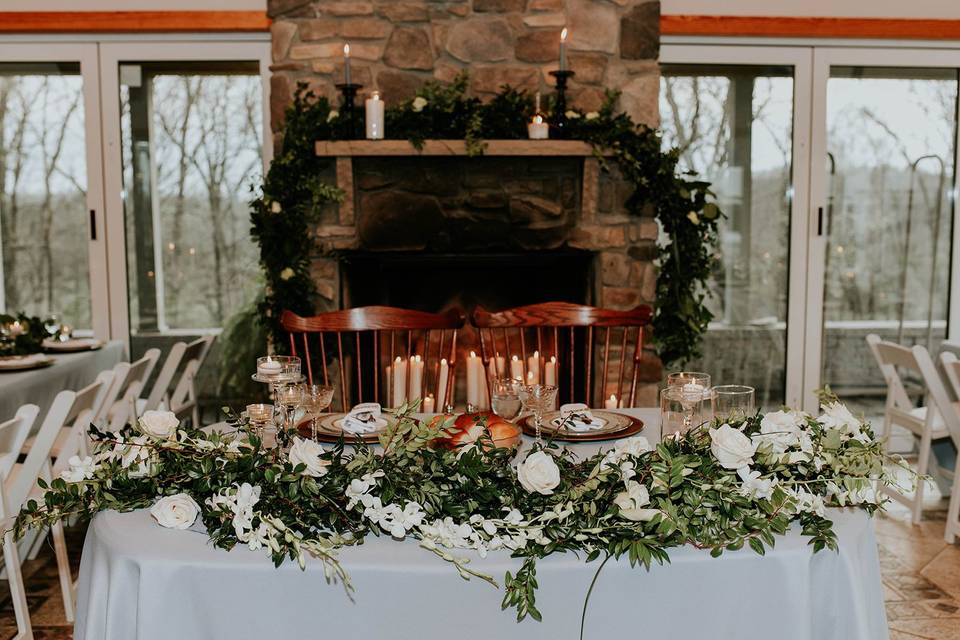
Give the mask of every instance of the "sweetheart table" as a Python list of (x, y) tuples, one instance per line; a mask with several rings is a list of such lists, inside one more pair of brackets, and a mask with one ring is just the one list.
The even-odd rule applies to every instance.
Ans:
[[(527, 620), (517, 624), (513, 612), (499, 610), (503, 592), (480, 580), (463, 581), (454, 568), (410, 540), (399, 542), (380, 537), (341, 551), (340, 558), (356, 589), (352, 602), (339, 585), (327, 585), (319, 562), (308, 559), (305, 572), (292, 561), (276, 569), (263, 553), (240, 546), (229, 552), (211, 547), (204, 532), (165, 529), (156, 525), (145, 509), (128, 513), (102, 512), (90, 522), (81, 564), (75, 637), (79, 640), (130, 640), (280, 638), (382, 638), (401, 639), (578, 638), (584, 597), (599, 565), (570, 554), (555, 554), (538, 562), (538, 605), (544, 621)], [(873, 523), (864, 512), (836, 509), (831, 511), (840, 551), (815, 553), (795, 528), (762, 557), (747, 549), (715, 557), (691, 547), (670, 549), (670, 565), (631, 568), (626, 559), (608, 562), (599, 576), (587, 609), (584, 638), (635, 638), (769, 640), (874, 640), (888, 638)], [(466, 551), (471, 567), (501, 581), (506, 570), (515, 571), (521, 563), (504, 552), (491, 552), (484, 560)], [(648, 423), (643, 433), (652, 440), (659, 438), (656, 410), (625, 410)]]

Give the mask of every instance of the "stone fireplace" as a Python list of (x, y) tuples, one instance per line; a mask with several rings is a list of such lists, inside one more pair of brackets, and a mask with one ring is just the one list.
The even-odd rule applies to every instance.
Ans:
[[(632, 191), (613, 166), (608, 173), (585, 145), (583, 149), (535, 155), (489, 152), (482, 157), (417, 155), (412, 148), (401, 156), (383, 156), (378, 151), (332, 150), (324, 178), (339, 184), (348, 195), (345, 202), (324, 212), (315, 230), (314, 272), (324, 310), (381, 303), (436, 312), (457, 305), (469, 312), (477, 304), (493, 310), (555, 299), (620, 309), (653, 302), (655, 291), (654, 253), (658, 226), (652, 216), (630, 216), (622, 206)], [(281, 126), (283, 111), (297, 82), (306, 82), (320, 94), (336, 100), (334, 84), (342, 80), (342, 45), (351, 42), (354, 81), (381, 91), (388, 102), (406, 99), (427, 80), (447, 81), (463, 70), (470, 72), (470, 90), (479, 97), (491, 95), (503, 84), (549, 93), (548, 71), (555, 68), (560, 28), (570, 28), (569, 61), (575, 73), (569, 103), (588, 111), (599, 107), (606, 87), (622, 90), (620, 106), (638, 121), (656, 126), (659, 73), (657, 64), (659, 4), (634, 0), (556, 0), (338, 1), (270, 0), (273, 41), (272, 122), (275, 132)], [(641, 381), (639, 404), (654, 405), (661, 368), (654, 355), (648, 351)], [(464, 350), (474, 347), (475, 338), (468, 329), (463, 337)]]

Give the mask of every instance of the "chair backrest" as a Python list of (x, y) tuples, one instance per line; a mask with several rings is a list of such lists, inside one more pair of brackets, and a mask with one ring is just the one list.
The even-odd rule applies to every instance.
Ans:
[(956, 388), (948, 378), (943, 361), (943, 355), (948, 353), (953, 355), (955, 360), (960, 357), (960, 342), (945, 340), (939, 344), (937, 362), (940, 366), (945, 385), (949, 393), (952, 393), (952, 400), (960, 400), (960, 389)]
[(910, 349), (889, 341), (883, 341), (877, 334), (869, 334), (865, 339), (878, 364), (887, 386), (888, 406), (896, 406), (908, 412), (913, 405), (905, 386), (896, 367), (901, 366), (912, 372), (919, 374), (919, 366)]
[(131, 363), (123, 380), (116, 380), (116, 398), (111, 409), (110, 424), (110, 430), (117, 430), (121, 428), (128, 422), (135, 419), (137, 415), (136, 404), (159, 357), (161, 351), (156, 348), (151, 348), (139, 359)]
[(173, 344), (160, 370), (144, 406), (144, 410), (157, 410), (163, 402), (167, 400), (170, 387), (174, 377), (180, 367), (183, 356), (187, 347), (187, 343), (180, 341)]
[(39, 413), (39, 406), (28, 404), (21, 407), (13, 418), (0, 424), (0, 481), (5, 481), (9, 473), (16, 461), (34, 423)]
[(169, 396), (168, 403), (168, 409), (179, 416), (196, 405), (197, 399), (195, 384), (195, 379), (206, 358), (215, 339), (214, 335), (201, 337), (186, 345), (181, 356), (180, 375)]
[[(381, 306), (369, 306), (302, 317), (285, 310), (281, 317), (281, 324), (289, 335), (291, 354), (302, 357), (308, 381), (313, 384), (315, 379), (329, 385), (333, 372), (327, 362), (337, 362), (340, 391), (340, 406), (342, 411), (359, 402), (385, 400), (388, 385), (380, 381), (386, 366), (398, 357), (405, 357), (408, 363), (413, 355), (420, 355), (425, 367), (419, 396), (424, 398), (427, 390), (433, 390), (437, 397), (451, 398), (455, 371), (457, 334), (465, 321), (461, 311), (454, 309), (438, 314)], [(440, 392), (440, 358), (446, 359), (449, 369), (445, 389)], [(320, 372), (316, 371), (314, 359), (319, 359)], [(355, 371), (350, 372), (351, 360)]]
[(44, 419), (29, 451), (7, 495), (10, 501), (8, 505), (11, 512), (17, 511), (24, 502), (49, 464), (52, 449), (61, 430), (65, 426), (72, 425), (70, 436), (61, 448), (53, 474), (57, 474), (68, 466), (70, 456), (78, 454), (80, 438), (86, 434), (86, 428), (94, 412), (95, 407), (103, 382), (98, 380), (77, 392), (66, 390), (58, 393)]
[(950, 351), (945, 351), (940, 353), (940, 363), (944, 376), (947, 380), (949, 386), (955, 397), (960, 397), (960, 361), (954, 353)]
[[(471, 317), (472, 324), (478, 329), (483, 363), (488, 369), (490, 358), (499, 356), (505, 359), (505, 373), (510, 376), (510, 362), (515, 354), (520, 361), (524, 377), (527, 381), (529, 359), (534, 352), (545, 362), (555, 357), (556, 381), (563, 402), (582, 401), (593, 407), (603, 406), (602, 399), (614, 394), (627, 407), (634, 406), (637, 396), (637, 385), (640, 378), (644, 328), (652, 319), (652, 309), (645, 304), (626, 311), (605, 309), (563, 302), (549, 302), (493, 312), (477, 307)], [(544, 381), (545, 365), (534, 362), (539, 371), (539, 381)]]

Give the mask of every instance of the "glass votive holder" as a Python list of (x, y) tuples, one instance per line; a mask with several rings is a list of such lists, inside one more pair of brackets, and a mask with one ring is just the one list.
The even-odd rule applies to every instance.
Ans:
[(299, 357), (295, 356), (273, 356), (269, 355), (257, 358), (257, 375), (260, 379), (275, 381), (295, 380), (299, 379), (301, 371), (301, 361)]
[(683, 434), (706, 421), (703, 409), (708, 397), (701, 393), (695, 395), (688, 393), (683, 393), (683, 387), (675, 386), (668, 386), (660, 391), (661, 429), (661, 436), (665, 438)]
[(712, 388), (711, 393), (713, 401), (713, 412), (716, 418), (726, 421), (740, 421), (753, 415), (755, 411), (755, 389), (749, 386), (741, 385), (720, 385)]
[(705, 372), (683, 371), (668, 373), (667, 380), (667, 387), (690, 385), (688, 384), (695, 384), (709, 390), (711, 384), (711, 376)]

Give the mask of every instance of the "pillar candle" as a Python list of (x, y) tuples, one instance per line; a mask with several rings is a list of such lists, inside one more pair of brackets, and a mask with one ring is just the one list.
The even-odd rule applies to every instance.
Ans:
[(435, 412), (434, 399), (433, 394), (428, 394), (427, 398), (424, 398), (421, 411), (426, 414), (430, 414)]
[(510, 373), (510, 377), (515, 380), (524, 380), (523, 364), (516, 355), (513, 355), (510, 364), (511, 368)]
[(611, 394), (611, 395), (605, 402), (605, 409), (618, 409), (618, 403), (617, 398), (615, 394)]
[(420, 355), (413, 355), (409, 362), (409, 385), (408, 398), (411, 403), (421, 398), (422, 396), (423, 364), (422, 359)]
[(531, 121), (527, 126), (528, 132), (528, 138), (533, 140), (548, 139), (549, 137), (549, 125), (544, 120), (542, 116), (538, 114), (533, 117)]
[(555, 356), (551, 356), (550, 360), (545, 363), (544, 374), (544, 383), (550, 386), (554, 386), (557, 384), (556, 369), (557, 360)]
[(436, 406), (441, 413), (446, 411), (447, 400), (446, 396), (449, 372), (449, 366), (448, 362), (445, 358), (440, 361), (438, 378), (439, 384), (438, 396)]
[(528, 385), (532, 385), (537, 384), (537, 381), (532, 370), (527, 372), (526, 383)]
[(393, 391), (392, 404), (394, 408), (398, 407), (406, 401), (407, 375), (407, 362), (398, 356), (394, 362), (393, 367), (393, 383), (392, 387)]
[(559, 54), (559, 71), (565, 71), (567, 66), (566, 43), (568, 33), (568, 29), (565, 27), (561, 32), (561, 36)]
[(533, 373), (534, 384), (539, 383), (540, 381), (540, 355), (538, 351), (535, 351), (528, 359), (528, 364), (527, 369), (529, 378), (529, 373)]
[(350, 52), (350, 48), (349, 44), (345, 44), (343, 49), (344, 57), (344, 83), (348, 85), (352, 83), (351, 70)]
[(496, 354), (495, 358), (496, 366), (496, 378), (503, 378), (506, 373), (506, 362), (504, 356)]
[(466, 364), (467, 394), (467, 404), (475, 409), (479, 408), (482, 389), (482, 379), (484, 376), (482, 362), (475, 352), (471, 351), (467, 359)]
[(371, 96), (365, 102), (365, 112), (366, 138), (376, 140), (384, 138), (384, 101), (380, 99), (379, 92), (374, 91)]

